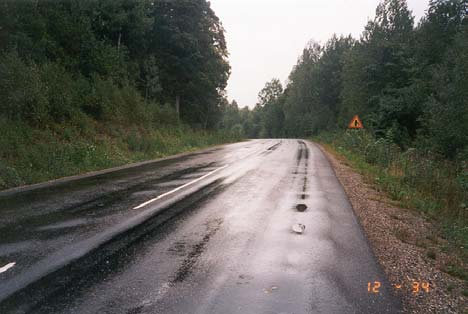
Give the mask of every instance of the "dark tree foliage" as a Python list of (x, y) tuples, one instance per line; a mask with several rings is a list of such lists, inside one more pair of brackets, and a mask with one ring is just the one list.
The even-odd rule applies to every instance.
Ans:
[[(5, 76), (0, 81), (0, 115), (12, 118), (19, 118), (41, 125), (48, 119), (58, 122), (82, 112), (97, 120), (112, 116), (123, 121), (137, 104), (145, 107), (168, 103), (175, 107), (177, 99), (183, 121), (206, 128), (215, 126), (221, 115), (220, 107), (230, 70), (223, 28), (207, 0), (21, 0), (2, 0), (0, 4), (0, 70)], [(22, 90), (32, 90), (41, 83), (43, 88), (37, 87), (39, 94), (44, 93), (25, 102), (20, 96)], [(65, 100), (46, 92), (52, 88), (70, 96)], [(29, 83), (24, 85), (15, 70), (23, 68)], [(50, 87), (39, 76), (51, 77)]]
[[(414, 27), (414, 18), (408, 8), (405, 0), (383, 0), (377, 8), (375, 18), (367, 23), (361, 38), (357, 41), (349, 37), (333, 37), (323, 47), (313, 42), (307, 46), (290, 74), (288, 84), (281, 95), (253, 111), (251, 121), (261, 126), (255, 136), (279, 136), (302, 137), (314, 135), (327, 130), (345, 129), (350, 119), (356, 114), (361, 117), (366, 128), (379, 137), (383, 137), (405, 148), (416, 146), (427, 152), (439, 154), (449, 158), (468, 159), (468, 21), (467, 16), (468, 4), (467, 0), (431, 0), (425, 17)], [(272, 123), (272, 116), (279, 117)]]
[(230, 70), (227, 60), (227, 51), (223, 28), (219, 20), (211, 9), (209, 3), (204, 0), (191, 0), (169, 1), (155, 1), (152, 10), (154, 20), (150, 50), (156, 57), (160, 69), (162, 86), (168, 101), (177, 99), (183, 117), (190, 122), (207, 124), (212, 123), (216, 120), (217, 108), (222, 96), (221, 92), (226, 86)]

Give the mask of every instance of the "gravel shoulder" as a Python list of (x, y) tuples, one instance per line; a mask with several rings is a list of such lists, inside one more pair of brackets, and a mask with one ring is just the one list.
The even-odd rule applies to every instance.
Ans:
[[(401, 297), (405, 313), (468, 313), (468, 298), (462, 294), (467, 288), (465, 282), (442, 271), (450, 265), (460, 265), (466, 267), (459, 259), (446, 253), (447, 242), (439, 234), (437, 228), (420, 214), (415, 211), (402, 208), (383, 193), (367, 182), (366, 178), (354, 171), (343, 157), (321, 146), (324, 152), (335, 170), (336, 174), (344, 188), (359, 220), (373, 248), (374, 253), (392, 285), (402, 286), (398, 289), (394, 288), (397, 294)], [(415, 282), (420, 283), (419, 292), (413, 292)], [(428, 293), (422, 288), (422, 283), (430, 285)]]

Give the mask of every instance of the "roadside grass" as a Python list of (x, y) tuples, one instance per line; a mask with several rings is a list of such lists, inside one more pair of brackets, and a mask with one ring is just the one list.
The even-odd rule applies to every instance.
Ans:
[[(346, 163), (363, 175), (378, 190), (387, 194), (402, 207), (416, 210), (428, 219), (434, 222), (439, 229), (440, 235), (448, 241), (449, 245), (448, 251), (459, 256), (466, 264), (468, 260), (468, 193), (466, 161), (459, 164), (420, 154), (414, 148), (403, 152), (395, 145), (382, 139), (377, 140), (365, 132), (349, 132), (325, 133), (313, 139), (318, 142), (328, 151), (336, 156), (341, 156), (345, 159)], [(448, 265), (444, 271), (454, 276), (467, 280), (468, 276), (467, 270), (454, 265)], [(400, 237), (404, 239), (406, 235), (401, 232), (397, 232)], [(430, 258), (436, 257), (429, 252)]]
[(194, 130), (184, 125), (174, 126), (162, 126), (151, 128), (134, 125), (122, 126), (116, 123), (100, 124), (92, 120), (84, 121), (79, 125), (51, 125), (43, 129), (33, 128), (24, 123), (1, 119), (0, 124), (0, 190), (27, 184), (31, 184), (49, 180), (118, 166), (130, 163), (158, 158), (183, 152), (187, 152), (219, 144), (237, 141), (241, 140), (240, 136), (229, 132)]

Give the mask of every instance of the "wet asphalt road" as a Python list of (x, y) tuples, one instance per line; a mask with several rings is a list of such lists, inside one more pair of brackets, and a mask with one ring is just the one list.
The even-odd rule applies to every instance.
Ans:
[[(326, 158), (315, 144), (299, 140), (254, 140), (210, 149), (102, 174), (15, 191), (0, 192), (0, 267), (13, 262), (15, 266), (0, 274), (0, 313), (224, 313), (266, 314), (273, 313), (399, 313), (400, 303), (390, 290), (385, 277), (378, 266), (343, 190)], [(378, 294), (368, 293), (367, 282), (383, 282)], [(294, 223), (305, 224), (304, 234), (296, 234), (290, 229)], [(296, 208), (301, 204), (308, 206), (303, 213)]]

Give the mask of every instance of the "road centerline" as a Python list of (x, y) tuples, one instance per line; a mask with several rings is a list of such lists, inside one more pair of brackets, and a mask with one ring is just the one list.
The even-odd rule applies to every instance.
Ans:
[(201, 177), (187, 183), (168, 192), (164, 193), (137, 206), (133, 208), (134, 210), (139, 209), (156, 201), (164, 197), (174, 193), (184, 188), (196, 183), (213, 174), (228, 167), (230, 165), (226, 165), (224, 166), (216, 169), (206, 174)]
[(8, 263), (8, 264), (0, 268), (0, 273), (4, 273), (5, 272), (16, 265), (16, 263), (14, 262), (10, 263)]

